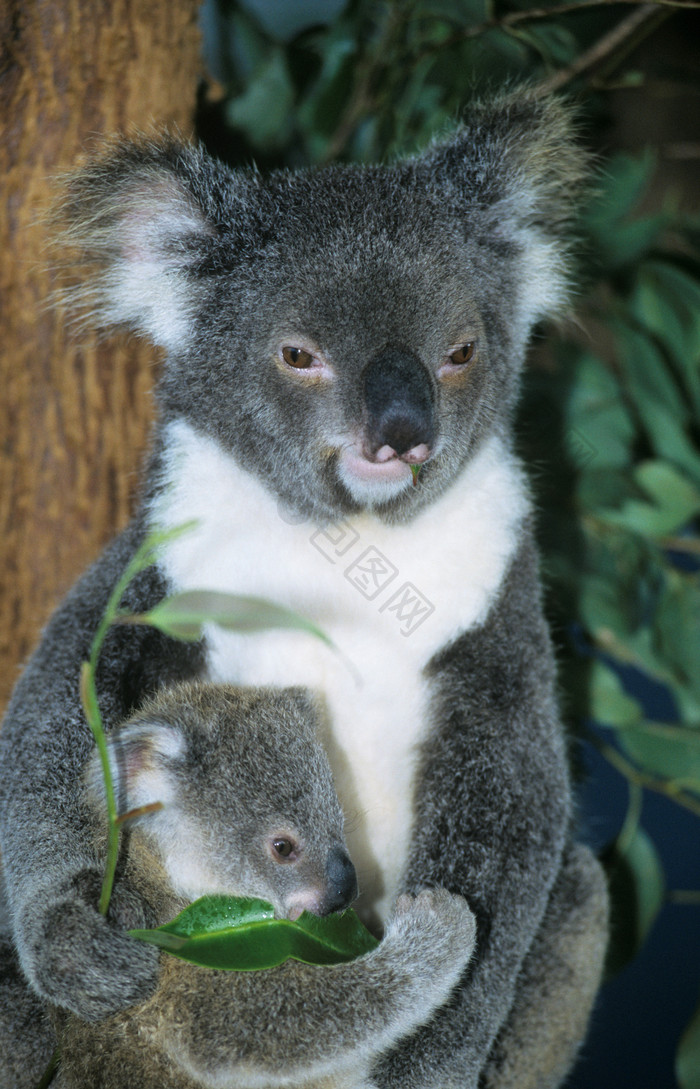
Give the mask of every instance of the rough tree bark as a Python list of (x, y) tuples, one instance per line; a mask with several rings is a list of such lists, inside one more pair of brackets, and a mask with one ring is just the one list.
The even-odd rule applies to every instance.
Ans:
[(72, 336), (61, 314), (46, 308), (54, 280), (46, 265), (46, 226), (42, 221), (57, 189), (56, 175), (73, 167), (97, 135), (165, 125), (191, 133), (200, 63), (197, 0), (7, 0), (0, 7), (0, 191), (3, 197), (0, 218), (0, 504), (0, 713), (23, 662), (54, 605), (114, 531), (126, 522), (153, 411), (150, 393), (157, 356), (146, 344), (123, 338), (100, 343), (96, 337)]

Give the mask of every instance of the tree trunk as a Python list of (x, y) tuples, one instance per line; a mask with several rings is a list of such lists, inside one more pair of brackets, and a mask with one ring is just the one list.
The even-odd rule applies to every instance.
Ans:
[(185, 136), (191, 133), (201, 63), (196, 0), (6, 0), (0, 12), (0, 183), (5, 196), (0, 223), (0, 390), (0, 526), (3, 548), (0, 563), (0, 712), (19, 670), (53, 607), (113, 533), (126, 522), (153, 414), (150, 392), (157, 355), (147, 344), (123, 337), (100, 343), (96, 336), (74, 336), (65, 327), (65, 316), (46, 308), (54, 280), (46, 264), (47, 227), (42, 221), (57, 191), (56, 176), (72, 168), (98, 135), (162, 126), (177, 127)]

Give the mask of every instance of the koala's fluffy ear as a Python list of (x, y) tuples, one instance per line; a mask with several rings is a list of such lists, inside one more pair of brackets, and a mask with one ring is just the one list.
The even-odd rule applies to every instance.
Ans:
[(165, 137), (157, 142), (117, 140), (109, 144), (100, 157), (68, 180), (64, 198), (56, 209), (58, 269), (88, 268), (90, 275), (58, 295), (93, 324), (124, 325), (172, 351), (186, 345), (192, 333), (192, 319), (208, 288), (208, 274), (220, 267), (222, 253), (227, 252), (229, 263), (237, 249), (235, 233), (244, 229), (245, 194), (256, 185), (254, 174), (233, 173), (198, 149)]
[(464, 218), (469, 237), (487, 245), (513, 248), (522, 255), (523, 314), (530, 322), (559, 313), (568, 298), (568, 236), (574, 211), (587, 173), (588, 156), (575, 142), (575, 128), (572, 109), (559, 99), (539, 96), (532, 90), (523, 88), (470, 107), (464, 121), (450, 137), (436, 142), (419, 160), (419, 169), (428, 169), (433, 184)]
[[(126, 725), (108, 738), (107, 747), (118, 812), (122, 813), (158, 802), (168, 805), (173, 799), (177, 780), (177, 768), (184, 756), (186, 743), (182, 733), (172, 726), (156, 721), (140, 720)], [(87, 797), (98, 809), (105, 810), (105, 792), (101, 761), (95, 748), (85, 769), (85, 781)]]

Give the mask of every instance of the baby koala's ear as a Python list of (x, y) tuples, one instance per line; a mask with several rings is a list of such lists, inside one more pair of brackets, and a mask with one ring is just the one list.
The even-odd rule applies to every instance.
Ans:
[[(173, 800), (176, 789), (177, 769), (181, 765), (185, 750), (185, 741), (180, 731), (167, 724), (142, 720), (117, 728), (106, 742), (118, 813), (121, 814), (159, 802), (166, 806)], [(96, 748), (87, 763), (85, 774), (86, 793), (89, 801), (100, 810), (106, 811), (105, 787), (101, 761)]]
[(233, 172), (197, 148), (167, 137), (154, 141), (113, 140), (92, 162), (69, 178), (55, 213), (56, 230), (57, 274), (87, 269), (89, 276), (58, 294), (87, 323), (99, 325), (125, 325), (171, 351), (185, 348), (193, 335), (193, 319), (212, 289), (211, 275), (221, 268), (223, 257), (234, 261), (247, 223), (248, 194), (257, 188), (250, 176)]

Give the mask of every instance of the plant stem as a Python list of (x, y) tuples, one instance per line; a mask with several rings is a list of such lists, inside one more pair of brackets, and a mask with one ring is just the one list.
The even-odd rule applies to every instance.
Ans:
[(641, 771), (630, 762), (614, 747), (596, 738), (589, 738), (606, 760), (630, 782), (668, 797), (697, 816), (700, 816), (700, 801), (690, 796), (681, 789), (676, 788), (673, 781), (655, 777)]
[[(524, 23), (559, 18), (563, 15), (574, 13), (592, 8), (611, 7), (620, 5), (633, 6), (650, 6), (647, 0), (572, 0), (572, 2), (511, 12), (499, 17), (493, 16), (479, 23), (459, 30), (442, 41), (426, 43), (417, 53), (415, 59), (420, 59), (424, 56), (435, 53), (478, 37), (490, 30), (499, 29), (504, 31)], [(700, 7), (694, 0), (652, 0), (651, 6), (678, 10), (693, 9)]]
[(56, 1048), (39, 1082), (35, 1089), (47, 1089), (53, 1080), (57, 1072), (59, 1063), (59, 1050)]
[[(83, 663), (81, 673), (81, 695), (84, 711), (99, 753), (104, 783), (108, 824), (108, 841), (104, 875), (98, 909), (101, 914), (106, 915), (109, 907), (118, 858), (120, 831), (119, 827), (113, 780), (109, 760), (106, 738), (100, 715), (95, 686), (95, 668), (91, 657), (91, 661)], [(99, 654), (99, 643), (96, 650)]]
[(112, 892), (118, 859), (120, 830), (117, 811), (113, 779), (109, 762), (106, 737), (99, 708), (95, 680), (99, 658), (108, 629), (117, 618), (120, 604), (126, 590), (135, 575), (153, 562), (154, 554), (154, 541), (149, 537), (137, 551), (114, 586), (92, 642), (89, 661), (82, 664), (80, 684), (81, 696), (84, 712), (98, 750), (103, 775), (108, 823), (108, 840), (105, 870), (98, 909), (103, 916), (107, 914)]
[(561, 69), (537, 85), (536, 89), (538, 93), (544, 95), (559, 90), (577, 76), (610, 59), (613, 54), (617, 54), (633, 39), (637, 41), (639, 35), (645, 36), (655, 28), (657, 23), (668, 16), (669, 10), (655, 1), (651, 3), (643, 3), (584, 52), (571, 64)]
[(672, 890), (667, 894), (667, 898), (670, 903), (682, 905), (700, 906), (700, 890)]

